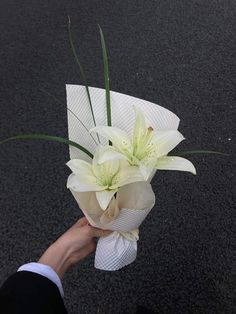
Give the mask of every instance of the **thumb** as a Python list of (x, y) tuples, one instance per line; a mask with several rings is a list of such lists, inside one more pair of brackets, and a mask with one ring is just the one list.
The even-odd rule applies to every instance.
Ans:
[(98, 228), (90, 226), (90, 230), (92, 238), (93, 237), (105, 237), (111, 234), (114, 231), (109, 230), (105, 230)]

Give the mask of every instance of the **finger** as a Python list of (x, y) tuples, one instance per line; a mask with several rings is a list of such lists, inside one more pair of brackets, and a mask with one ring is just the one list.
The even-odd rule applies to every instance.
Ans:
[(95, 227), (90, 226), (90, 233), (92, 237), (105, 237), (111, 234), (114, 231), (100, 229)]
[(87, 225), (88, 223), (88, 221), (86, 217), (84, 217), (80, 219), (76, 222), (76, 226), (78, 227), (81, 227)]
[(95, 251), (96, 247), (96, 243), (95, 241), (91, 241), (91, 242), (80, 250), (80, 254), (81, 258), (83, 258), (87, 256), (89, 254)]
[(78, 262), (83, 259), (91, 253), (95, 251), (96, 247), (96, 242), (94, 241), (92, 241), (84, 247), (82, 248), (73, 255), (75, 256), (72, 256), (71, 260), (72, 264), (74, 264)]

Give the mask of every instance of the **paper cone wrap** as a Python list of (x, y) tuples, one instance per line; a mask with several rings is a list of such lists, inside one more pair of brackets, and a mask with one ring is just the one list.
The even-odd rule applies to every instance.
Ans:
[[(106, 237), (102, 237), (98, 240), (95, 257), (95, 267), (99, 269), (112, 271), (117, 270), (131, 263), (136, 259), (137, 253), (138, 228), (151, 210), (155, 203), (155, 194), (154, 194), (150, 184), (146, 182), (140, 182), (136, 183), (133, 183), (119, 189), (116, 200), (114, 198), (107, 210), (103, 212), (98, 203), (94, 192), (77, 192), (71, 191), (81, 209), (91, 225), (100, 228), (114, 231), (112, 234)], [(115, 210), (117, 206), (118, 211)]]

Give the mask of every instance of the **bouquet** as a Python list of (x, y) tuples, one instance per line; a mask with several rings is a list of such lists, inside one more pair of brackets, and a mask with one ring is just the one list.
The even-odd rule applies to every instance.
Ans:
[(68, 28), (71, 47), (83, 78), (85, 85), (66, 85), (68, 117), (68, 127), (69, 139), (43, 134), (30, 134), (13, 136), (1, 142), (1, 144), (15, 139), (25, 140), (30, 139), (38, 139), (56, 141), (69, 145), (70, 159), (67, 164), (72, 172), (67, 179), (67, 185), (80, 208), (92, 226), (114, 231), (107, 237), (103, 237), (98, 240), (95, 257), (95, 268), (112, 271), (117, 270), (133, 262), (137, 255), (137, 242), (139, 238), (139, 227), (155, 204), (155, 195), (152, 189), (151, 182), (156, 172), (160, 170), (173, 170), (186, 171), (196, 175), (196, 170), (193, 164), (182, 156), (187, 154), (200, 153), (218, 153), (210, 151), (192, 151), (179, 153), (174, 156), (169, 154), (185, 137), (178, 131), (179, 119), (174, 113), (154, 103), (116, 92), (110, 91), (108, 60), (104, 37), (102, 30), (99, 26), (103, 58), (105, 89), (89, 87), (85, 74), (74, 46), (69, 22)]
[[(157, 169), (178, 170), (188, 171), (195, 174), (196, 170), (191, 162), (181, 157), (167, 155), (174, 147), (184, 139), (178, 130), (179, 119), (176, 115), (164, 108), (146, 101), (126, 95), (110, 91), (110, 97), (112, 105), (112, 126), (106, 126), (106, 109), (105, 90), (96, 88), (89, 88), (93, 109), (96, 127), (91, 116), (89, 103), (84, 86), (67, 85), (67, 105), (69, 109), (68, 114), (69, 139), (75, 142), (79, 142), (93, 154), (93, 158), (74, 147), (70, 147), (70, 160), (67, 164), (73, 172), (68, 179), (67, 185), (90, 224), (96, 227), (115, 231), (109, 236), (99, 239), (95, 257), (95, 268), (110, 270), (116, 270), (134, 261), (137, 253), (138, 228), (155, 204), (155, 197), (150, 182)], [(75, 118), (80, 117), (81, 123)], [(89, 135), (86, 127), (90, 130)]]

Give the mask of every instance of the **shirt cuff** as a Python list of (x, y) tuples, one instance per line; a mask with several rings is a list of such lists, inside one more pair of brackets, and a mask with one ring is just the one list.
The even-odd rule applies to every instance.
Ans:
[(62, 298), (64, 297), (64, 293), (61, 281), (58, 275), (50, 266), (44, 264), (32, 262), (30, 263), (28, 263), (21, 266), (17, 271), (27, 271), (39, 274), (47, 278), (53, 282), (55, 283), (59, 290)]

